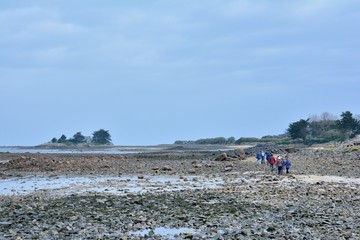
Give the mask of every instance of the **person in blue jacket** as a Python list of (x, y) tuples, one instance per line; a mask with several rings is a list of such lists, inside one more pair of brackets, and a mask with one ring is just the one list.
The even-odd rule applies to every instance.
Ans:
[(256, 155), (256, 163), (257, 165), (261, 165), (261, 163), (262, 155), (260, 151), (258, 151)]
[(266, 150), (265, 155), (267, 163), (267, 165), (269, 165), (269, 161), (271, 156), (271, 154), (268, 150), (267, 152)]
[(289, 159), (288, 160), (288, 156), (286, 156), (285, 165), (286, 169), (286, 173), (289, 173), (289, 170), (291, 166), (291, 163)]

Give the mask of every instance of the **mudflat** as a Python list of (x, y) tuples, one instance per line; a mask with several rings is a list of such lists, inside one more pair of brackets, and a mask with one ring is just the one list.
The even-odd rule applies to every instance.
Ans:
[[(242, 160), (231, 157), (219, 162), (214, 160), (222, 153), (233, 154), (233, 150), (220, 150), (214, 151), (178, 147), (157, 151), (127, 154), (80, 154), (0, 153), (0, 235), (0, 239), (200, 239), (360, 239), (360, 196), (359, 192), (360, 176), (360, 163), (357, 152), (342, 148), (302, 148), (288, 155), (292, 165), (288, 174), (278, 175), (265, 164), (258, 166), (252, 153)], [(283, 151), (273, 155), (285, 154)]]

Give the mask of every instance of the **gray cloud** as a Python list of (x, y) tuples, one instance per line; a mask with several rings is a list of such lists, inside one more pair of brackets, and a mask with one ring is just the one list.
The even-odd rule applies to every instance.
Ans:
[[(3, 111), (7, 113), (0, 120), (0, 130), (13, 138), (0, 140), (0, 145), (37, 144), (50, 139), (61, 132), (93, 131), (99, 128), (110, 128), (117, 144), (148, 144), (170, 142), (179, 138), (193, 139), (216, 135), (255, 136), (282, 133), (290, 122), (324, 111), (329, 111), (336, 115), (349, 109), (358, 115), (358, 103), (359, 50), (360, 4), (356, 1), (269, 1), (231, 0), (189, 1), (110, 1), (100, 2), (76, 1), (71, 3), (59, 1), (15, 1), (0, 2), (0, 86), (3, 91), (0, 97)], [(346, 92), (346, 98), (327, 97), (338, 96), (339, 91)], [(35, 134), (43, 128), (46, 134)], [(276, 112), (276, 117), (270, 117)]]

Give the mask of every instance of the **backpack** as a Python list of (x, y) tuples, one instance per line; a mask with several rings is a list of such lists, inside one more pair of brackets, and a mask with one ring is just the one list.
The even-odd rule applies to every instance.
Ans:
[(283, 160), (282, 159), (278, 159), (277, 164), (278, 167), (282, 167), (283, 165)]

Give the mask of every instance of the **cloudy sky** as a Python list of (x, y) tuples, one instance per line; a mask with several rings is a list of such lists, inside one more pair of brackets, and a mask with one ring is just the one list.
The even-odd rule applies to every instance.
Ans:
[(345, 111), (350, 111), (355, 115), (360, 114), (360, 1), (356, 0), (281, 0), (277, 1), (253, 0), (154, 0), (94, 1), (1, 0), (0, 5), (0, 145), (38, 145), (65, 134), (69, 138), (79, 131), (84, 135), (90, 135), (100, 129), (108, 130), (112, 137), (113, 143), (119, 145), (145, 145), (172, 143), (176, 140), (193, 140), (210, 137), (257, 137), (284, 133), (290, 123), (326, 112), (339, 116)]

